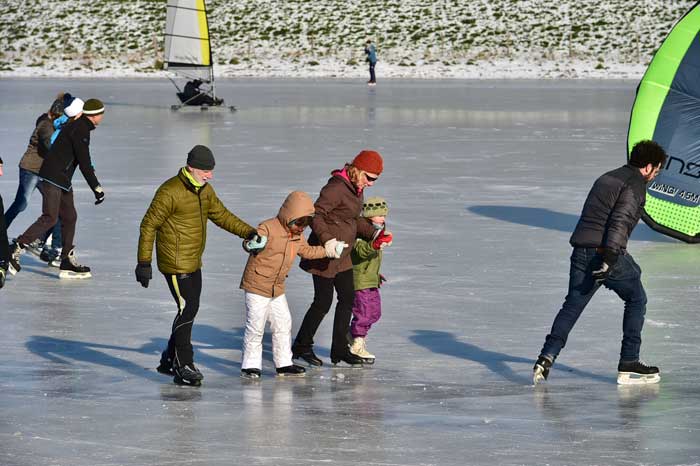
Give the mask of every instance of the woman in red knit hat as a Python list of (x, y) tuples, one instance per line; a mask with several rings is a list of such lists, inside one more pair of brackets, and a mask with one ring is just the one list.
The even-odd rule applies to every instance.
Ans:
[[(351, 246), (358, 236), (371, 241), (377, 233), (371, 223), (361, 217), (364, 189), (371, 186), (377, 181), (383, 170), (383, 159), (377, 151), (364, 150), (342, 169), (333, 171), (330, 179), (322, 189), (314, 205), (315, 213), (311, 226), (312, 232), (308, 241), (310, 245), (324, 245), (327, 249), (334, 246), (332, 241), (342, 241)], [(349, 248), (344, 250), (340, 258), (336, 260), (324, 259), (302, 260), (300, 264), (302, 269), (312, 274), (314, 286), (314, 299), (304, 318), (292, 348), (294, 359), (302, 359), (311, 365), (321, 366), (322, 362), (313, 351), (313, 338), (321, 322), (330, 309), (333, 299), (333, 289), (337, 291), (337, 303), (334, 316), (333, 337), (330, 354), (331, 362), (335, 364), (342, 361), (352, 365), (362, 364), (363, 360), (350, 352), (347, 338), (354, 296), (353, 274)]]

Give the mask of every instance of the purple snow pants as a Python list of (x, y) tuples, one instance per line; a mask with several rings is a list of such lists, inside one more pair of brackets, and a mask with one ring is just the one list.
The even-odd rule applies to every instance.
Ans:
[(366, 337), (367, 333), (371, 326), (379, 320), (381, 316), (381, 301), (378, 287), (355, 291), (352, 312), (353, 315), (350, 329), (352, 337)]

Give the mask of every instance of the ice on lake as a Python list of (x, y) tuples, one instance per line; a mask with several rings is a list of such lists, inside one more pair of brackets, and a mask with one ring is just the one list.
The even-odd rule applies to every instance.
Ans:
[[(0, 464), (9, 466), (224, 465), (524, 465), (700, 464), (700, 393), (698, 389), (698, 246), (685, 245), (639, 225), (628, 248), (641, 266), (649, 300), (641, 356), (662, 369), (661, 385), (618, 388), (615, 381), (621, 335), (622, 303), (610, 292), (601, 290), (581, 317), (545, 386), (532, 387), (531, 367), (567, 290), (569, 238), (589, 188), (597, 176), (624, 163), (627, 125), (636, 83), (627, 81), (383, 81), (370, 90), (359, 80), (221, 80), (217, 91), (239, 110), (234, 113), (176, 113), (168, 108), (175, 100), (170, 83), (150, 80), (4, 80), (0, 82), (1, 154), (6, 166), (0, 189), (7, 208), (17, 187), (17, 166), (38, 115), (47, 109), (56, 92), (65, 89), (84, 98), (99, 97), (108, 104), (104, 122), (92, 135), (91, 150), (107, 200), (98, 207), (79, 172), (75, 178), (78, 229), (76, 240), (78, 259), (94, 269), (89, 281), (58, 281), (56, 271), (25, 254), (22, 271), (0, 291), (0, 371)], [(384, 258), (383, 318), (370, 332), (368, 344), (378, 363), (365, 369), (331, 368), (328, 358), (332, 316), (327, 316), (317, 335), (317, 352), (327, 364), (300, 380), (275, 379), (268, 334), (265, 340), (264, 379), (254, 384), (238, 378), (245, 311), (239, 281), (246, 259), (239, 240), (210, 224), (205, 258), (202, 303), (193, 332), (195, 357), (206, 378), (200, 389), (178, 387), (154, 370), (169, 333), (176, 307), (161, 275), (145, 290), (133, 278), (139, 223), (157, 186), (183, 166), (187, 151), (196, 143), (210, 146), (218, 159), (213, 184), (222, 201), (250, 224), (274, 216), (288, 192), (301, 188), (315, 197), (330, 173), (366, 147), (384, 154), (386, 171), (367, 195), (383, 195), (391, 205), (388, 221), (396, 239)], [(287, 281), (295, 332), (313, 296), (310, 276), (295, 267)], [(30, 208), (16, 219), (8, 232), (15, 237), (40, 214), (40, 196), (36, 192)]]

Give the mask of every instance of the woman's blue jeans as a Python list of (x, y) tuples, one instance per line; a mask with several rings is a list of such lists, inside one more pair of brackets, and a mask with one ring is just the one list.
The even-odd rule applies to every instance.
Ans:
[(540, 354), (554, 359), (565, 345), (569, 334), (587, 304), (601, 285), (613, 291), (624, 301), (623, 328), (623, 336), (620, 355), (621, 361), (634, 361), (639, 359), (641, 335), (646, 309), (647, 298), (641, 280), (641, 270), (630, 254), (621, 254), (606, 279), (601, 282), (593, 280), (591, 272), (599, 267), (603, 257), (596, 253), (596, 248), (588, 248), (574, 247), (571, 258), (569, 289), (563, 305), (554, 320), (550, 334), (547, 338)]

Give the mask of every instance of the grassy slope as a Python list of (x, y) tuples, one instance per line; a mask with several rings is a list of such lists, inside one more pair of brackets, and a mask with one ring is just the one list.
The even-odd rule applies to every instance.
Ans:
[[(524, 61), (536, 64), (545, 61), (619, 63), (646, 63), (674, 23), (696, 1), (626, 0), (589, 1), (585, 0), (442, 0), (438, 1), (402, 0), (361, 1), (357, 0), (209, 0), (210, 25), (215, 47), (215, 61), (219, 64), (247, 66), (267, 60), (276, 60), (301, 66), (327, 61), (352, 65), (363, 60), (362, 45), (368, 36), (377, 42), (380, 59), (385, 63), (403, 66), (437, 63), (446, 66), (499, 59)], [(49, 69), (67, 66), (96, 70), (113, 67), (131, 68), (146, 71), (152, 70), (162, 49), (166, 1), (66, 0), (7, 0), (0, 36), (0, 71), (28, 65)]]

